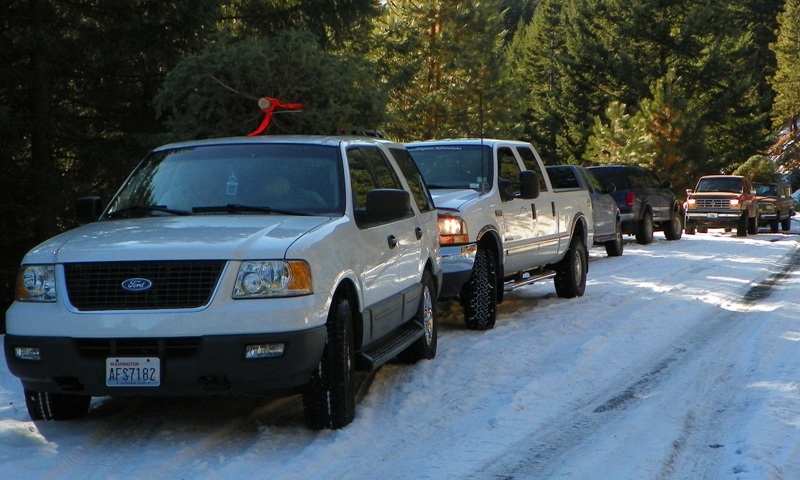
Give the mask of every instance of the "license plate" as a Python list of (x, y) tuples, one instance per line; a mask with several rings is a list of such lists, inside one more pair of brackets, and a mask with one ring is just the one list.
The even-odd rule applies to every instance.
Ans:
[(714, 219), (718, 218), (718, 214), (716, 213), (708, 213), (708, 217), (706, 217), (710, 219)]
[(106, 360), (106, 385), (110, 387), (158, 387), (160, 384), (160, 357), (108, 357)]

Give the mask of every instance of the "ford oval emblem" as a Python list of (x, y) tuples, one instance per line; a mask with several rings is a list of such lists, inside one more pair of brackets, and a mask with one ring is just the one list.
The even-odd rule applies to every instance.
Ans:
[(141, 292), (149, 290), (153, 284), (150, 280), (143, 278), (130, 278), (122, 282), (121, 287), (125, 290), (131, 292)]

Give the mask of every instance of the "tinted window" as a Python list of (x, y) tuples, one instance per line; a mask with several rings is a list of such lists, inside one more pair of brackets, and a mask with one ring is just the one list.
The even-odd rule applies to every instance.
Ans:
[(376, 189), (402, 189), (401, 184), (391, 165), (378, 148), (370, 146), (363, 146), (347, 149), (348, 168), (350, 172), (353, 195), (353, 205), (356, 223), (360, 227), (368, 226), (371, 222), (366, 219), (365, 215), (367, 203), (367, 192)]
[(613, 185), (615, 186), (617, 190), (623, 190), (628, 188), (627, 177), (623, 168), (616, 167), (608, 168), (600, 167), (598, 168), (589, 168), (590, 173), (596, 177), (604, 187), (609, 188)]
[(547, 167), (546, 169), (554, 189), (575, 189), (580, 187), (579, 181), (575, 174), (574, 169), (566, 167)]
[(415, 201), (420, 211), (425, 212), (433, 209), (433, 203), (424, 181), (422, 175), (407, 150), (396, 148), (390, 150), (408, 183)]
[(540, 186), (540, 191), (547, 191), (547, 186), (534, 152), (530, 147), (518, 147), (517, 150), (524, 164), (526, 169), (536, 172), (538, 174)]
[(498, 169), (500, 178), (514, 182), (518, 180), (519, 178), (520, 169), (515, 156), (513, 154), (510, 148), (506, 147), (498, 148), (497, 156), (498, 160)]

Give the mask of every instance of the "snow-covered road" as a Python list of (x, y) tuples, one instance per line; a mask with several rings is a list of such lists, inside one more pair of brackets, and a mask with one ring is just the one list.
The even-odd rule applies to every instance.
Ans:
[[(798, 235), (764, 233), (742, 239), (716, 230), (670, 243), (657, 233), (655, 243), (643, 247), (627, 240), (623, 257), (607, 258), (603, 248), (593, 248), (586, 294), (578, 299), (557, 299), (550, 280), (508, 293), (494, 329), (483, 333), (463, 329), (457, 305), (441, 305), (438, 358), (411, 366), (388, 364), (363, 384), (355, 421), (343, 430), (314, 432), (304, 429), (300, 396), (279, 398), (95, 399), (88, 417), (65, 423), (30, 422), (19, 382), (0, 364), (0, 478), (75, 479), (344, 479), (708, 479), (800, 480), (800, 255)], [(794, 220), (792, 232), (800, 231), (800, 222)]]

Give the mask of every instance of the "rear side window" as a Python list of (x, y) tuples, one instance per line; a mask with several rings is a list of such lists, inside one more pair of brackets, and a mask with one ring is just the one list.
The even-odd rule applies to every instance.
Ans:
[(580, 184), (575, 172), (572, 168), (560, 167), (548, 167), (547, 171), (554, 189), (576, 189), (580, 188)]
[(598, 168), (590, 168), (590, 173), (595, 176), (603, 186), (607, 189), (614, 185), (617, 190), (629, 189), (628, 185), (627, 176), (624, 169), (615, 167), (613, 168), (606, 168), (600, 167)]

